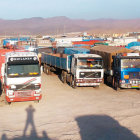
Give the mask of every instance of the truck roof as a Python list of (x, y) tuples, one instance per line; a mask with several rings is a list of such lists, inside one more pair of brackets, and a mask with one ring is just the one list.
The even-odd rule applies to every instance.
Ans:
[(24, 57), (37, 56), (37, 54), (33, 52), (8, 52), (7, 54), (6, 52), (6, 57), (20, 57), (20, 56)]

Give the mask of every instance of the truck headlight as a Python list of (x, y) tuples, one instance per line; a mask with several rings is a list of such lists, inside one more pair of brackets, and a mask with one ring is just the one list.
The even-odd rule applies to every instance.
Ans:
[(81, 73), (81, 75), (85, 75), (85, 73)]
[(11, 88), (12, 89), (16, 89), (16, 86), (15, 85), (11, 85), (10, 89)]
[(41, 84), (35, 84), (35, 89), (40, 89), (41, 88)]
[(14, 92), (10, 90), (8, 92), (9, 97), (10, 96), (14, 95)]
[(125, 82), (125, 80), (122, 80), (123, 85)]

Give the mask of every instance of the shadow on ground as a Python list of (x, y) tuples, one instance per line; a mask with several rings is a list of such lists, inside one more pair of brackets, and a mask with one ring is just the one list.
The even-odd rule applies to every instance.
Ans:
[[(23, 135), (19, 137), (9, 138), (8, 137), (6, 134), (3, 134), (1, 138), (1, 140), (53, 140), (49, 138), (46, 132), (47, 131), (43, 131), (42, 133), (42, 137), (39, 137), (37, 133), (34, 121), (34, 114), (35, 110), (32, 106), (31, 104), (26, 110), (27, 114), (27, 118), (25, 126), (23, 133)], [(26, 134), (29, 127), (30, 125), (31, 129), (30, 135), (28, 135)]]
[[(129, 129), (122, 126), (115, 120), (109, 116), (103, 115), (90, 115), (88, 116), (81, 116), (76, 118), (76, 121), (79, 127), (80, 131), (79, 133), (81, 137), (81, 140), (140, 140), (140, 138), (130, 131)], [(31, 104), (26, 110), (27, 114), (27, 119), (25, 125), (25, 127), (23, 131), (23, 135), (21, 136), (16, 137), (12, 138), (7, 138), (9, 137), (5, 134), (2, 135), (1, 140), (53, 140), (49, 138), (46, 131), (42, 131), (42, 137), (38, 136), (35, 125), (34, 120), (34, 115), (35, 109), (34, 109)], [(31, 129), (30, 134), (27, 135), (27, 131), (30, 125)], [(74, 140), (73, 138), (72, 140)]]
[(98, 115), (93, 115), (89, 116), (85, 116), (77, 117), (76, 120), (80, 130), (81, 140), (140, 140), (140, 138), (138, 137), (128, 129), (122, 126), (115, 120), (109, 116), (103, 115), (104, 116)]

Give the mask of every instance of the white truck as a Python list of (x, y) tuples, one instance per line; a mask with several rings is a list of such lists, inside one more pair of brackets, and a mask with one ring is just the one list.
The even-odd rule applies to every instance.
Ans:
[(62, 54), (42, 53), (41, 62), (41, 63), (44, 67), (44, 71), (46, 74), (50, 74), (50, 71), (55, 71), (59, 72), (61, 76), (60, 76), (63, 83), (68, 83), (74, 88), (80, 86), (87, 86), (98, 87), (103, 81), (104, 74), (103, 65), (103, 61), (101, 56), (94, 54), (87, 54), (89, 53), (89, 49), (88, 52), (86, 49), (78, 48), (65, 48), (66, 52)]
[(4, 55), (1, 54), (1, 57), (5, 57), (5, 63), (2, 63), (1, 66), (1, 84), (4, 86), (2, 86), (5, 92), (5, 98), (7, 103), (22, 101), (37, 101), (37, 102), (42, 98), (41, 89), (41, 76), (39, 64), (39, 61), (36, 53), (32, 52), (9, 52)]

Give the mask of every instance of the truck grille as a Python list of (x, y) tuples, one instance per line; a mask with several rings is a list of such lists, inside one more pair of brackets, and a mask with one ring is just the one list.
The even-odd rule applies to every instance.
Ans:
[(16, 98), (17, 97), (29, 97), (33, 96), (33, 91), (15, 91)]
[(28, 85), (20, 84), (22, 85), (16, 85), (16, 89), (14, 90), (36, 90), (40, 88), (39, 86), (35, 86), (34, 84)]
[(79, 77), (80, 78), (101, 78), (101, 72), (80, 72)]

